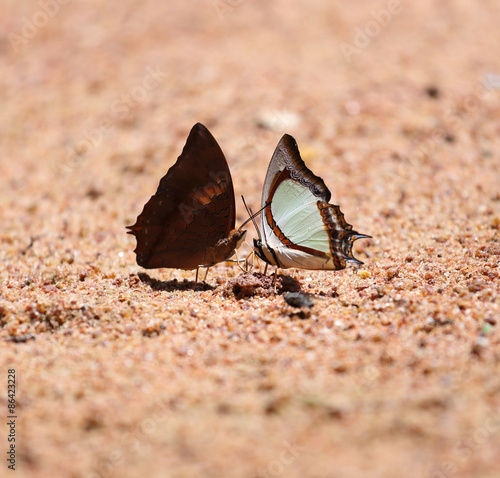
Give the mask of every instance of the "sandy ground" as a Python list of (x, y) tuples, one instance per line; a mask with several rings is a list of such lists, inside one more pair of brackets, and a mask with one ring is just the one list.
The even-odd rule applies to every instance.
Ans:
[[(380, 1), (374, 2), (207, 0), (203, 2), (7, 0), (0, 5), (0, 91), (1, 103), (0, 248), (1, 404), (7, 416), (7, 369), (16, 370), (16, 476), (88, 478), (179, 477), (431, 477), (500, 477), (500, 265), (500, 7), (498, 1)], [(144, 271), (135, 263), (135, 239), (125, 234), (182, 148), (192, 124), (203, 122), (218, 140), (230, 164), (237, 196), (238, 225), (246, 219), (239, 195), (257, 209), (265, 171), (275, 146), (283, 133), (293, 134), (309, 167), (326, 182), (351, 225), (374, 238), (356, 242), (355, 254), (365, 265), (336, 272), (297, 271), (298, 286), (315, 302), (310, 310), (294, 309), (279, 295), (261, 293), (236, 299), (231, 281), (242, 273), (237, 267), (222, 264), (212, 269), (204, 286), (193, 291), (194, 273), (175, 270)], [(4, 458), (9, 434), (5, 418), (0, 429)], [(13, 476), (2, 458), (0, 476)]]

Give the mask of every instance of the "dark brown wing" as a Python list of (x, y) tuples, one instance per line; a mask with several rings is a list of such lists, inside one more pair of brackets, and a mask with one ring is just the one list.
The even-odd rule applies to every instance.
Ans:
[(265, 180), (262, 197), (262, 208), (271, 200), (275, 190), (284, 179), (289, 178), (300, 183), (305, 187), (309, 188), (312, 193), (322, 201), (329, 202), (331, 198), (331, 194), (324, 182), (323, 179), (313, 173), (305, 164), (301, 157), (296, 141), (292, 136), (285, 134), (281, 139), (276, 148), (268, 168)]
[(227, 162), (218, 144), (206, 127), (199, 123), (192, 128), (182, 152), (177, 161), (161, 180), (157, 192), (147, 203), (133, 226), (129, 226), (129, 233), (137, 237), (137, 263), (144, 268), (164, 268), (194, 269), (201, 265), (213, 265), (213, 253), (207, 255), (207, 250), (214, 247), (220, 240), (228, 237), (235, 224), (235, 200), (231, 176)]

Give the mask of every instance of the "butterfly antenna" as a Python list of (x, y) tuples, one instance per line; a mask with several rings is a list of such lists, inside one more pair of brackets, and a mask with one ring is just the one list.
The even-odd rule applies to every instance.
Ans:
[(260, 230), (255, 219), (255, 217), (259, 215), (267, 206), (269, 204), (267, 204), (256, 212), (255, 215), (252, 211), (251, 208), (248, 207), (243, 196), (241, 196), (246, 210), (249, 216), (249, 219), (248, 219), (241, 225), (239, 229), (242, 229), (248, 222), (252, 221), (257, 232), (260, 241), (261, 237)]

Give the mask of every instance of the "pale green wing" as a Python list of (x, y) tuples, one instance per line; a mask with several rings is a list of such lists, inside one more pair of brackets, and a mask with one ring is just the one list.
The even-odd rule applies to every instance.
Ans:
[(293, 243), (330, 254), (329, 237), (317, 205), (318, 198), (311, 193), (311, 191), (300, 183), (292, 180), (285, 180), (279, 186), (275, 192), (271, 206), (273, 217), (281, 232)]
[(346, 222), (339, 207), (329, 203), (331, 195), (323, 180), (311, 172), (302, 160), (295, 140), (290, 135), (284, 135), (278, 144), (269, 165), (264, 184), (262, 196), (262, 207), (265, 208), (261, 216), (262, 232), (262, 244), (256, 250), (266, 262), (284, 267), (296, 267), (314, 269), (343, 269), (348, 261), (360, 263), (352, 256), (352, 245), (355, 240), (368, 237), (353, 230), (351, 225)]

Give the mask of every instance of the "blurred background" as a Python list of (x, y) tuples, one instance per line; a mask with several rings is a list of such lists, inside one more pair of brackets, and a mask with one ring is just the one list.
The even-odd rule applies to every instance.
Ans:
[[(411, 2), (391, 0), (375, 2), (280, 1), (208, 0), (188, 5), (150, 0), (114, 2), (45, 0), (19, 2), (10, 0), (2, 2), (1, 86), (2, 178), (13, 189), (16, 204), (53, 215), (54, 194), (65, 211), (81, 208), (80, 199), (88, 198), (101, 208), (112, 209), (120, 227), (132, 223), (160, 179), (179, 154), (192, 124), (201, 121), (214, 133), (228, 159), (238, 195), (243, 193), (254, 207), (260, 202), (260, 189), (270, 157), (282, 133), (294, 134), (306, 161), (326, 181), (338, 203), (348, 190), (362, 201), (382, 192), (384, 198), (397, 202), (408, 180), (427, 176), (426, 158), (437, 150), (449, 147), (455, 155), (458, 142), (479, 140), (478, 149), (489, 150), (487, 134), (497, 134), (496, 125), (475, 125), (466, 138), (462, 125), (477, 122), (478, 115), (496, 112), (500, 74), (498, 54), (500, 6), (495, 1)], [(4, 226), (18, 219), (19, 209), (5, 206)], [(345, 208), (356, 220), (356, 213), (347, 200)], [(102, 224), (109, 228), (109, 219), (102, 215)], [(240, 221), (246, 217), (239, 201)], [(100, 222), (97, 213), (91, 221)]]

